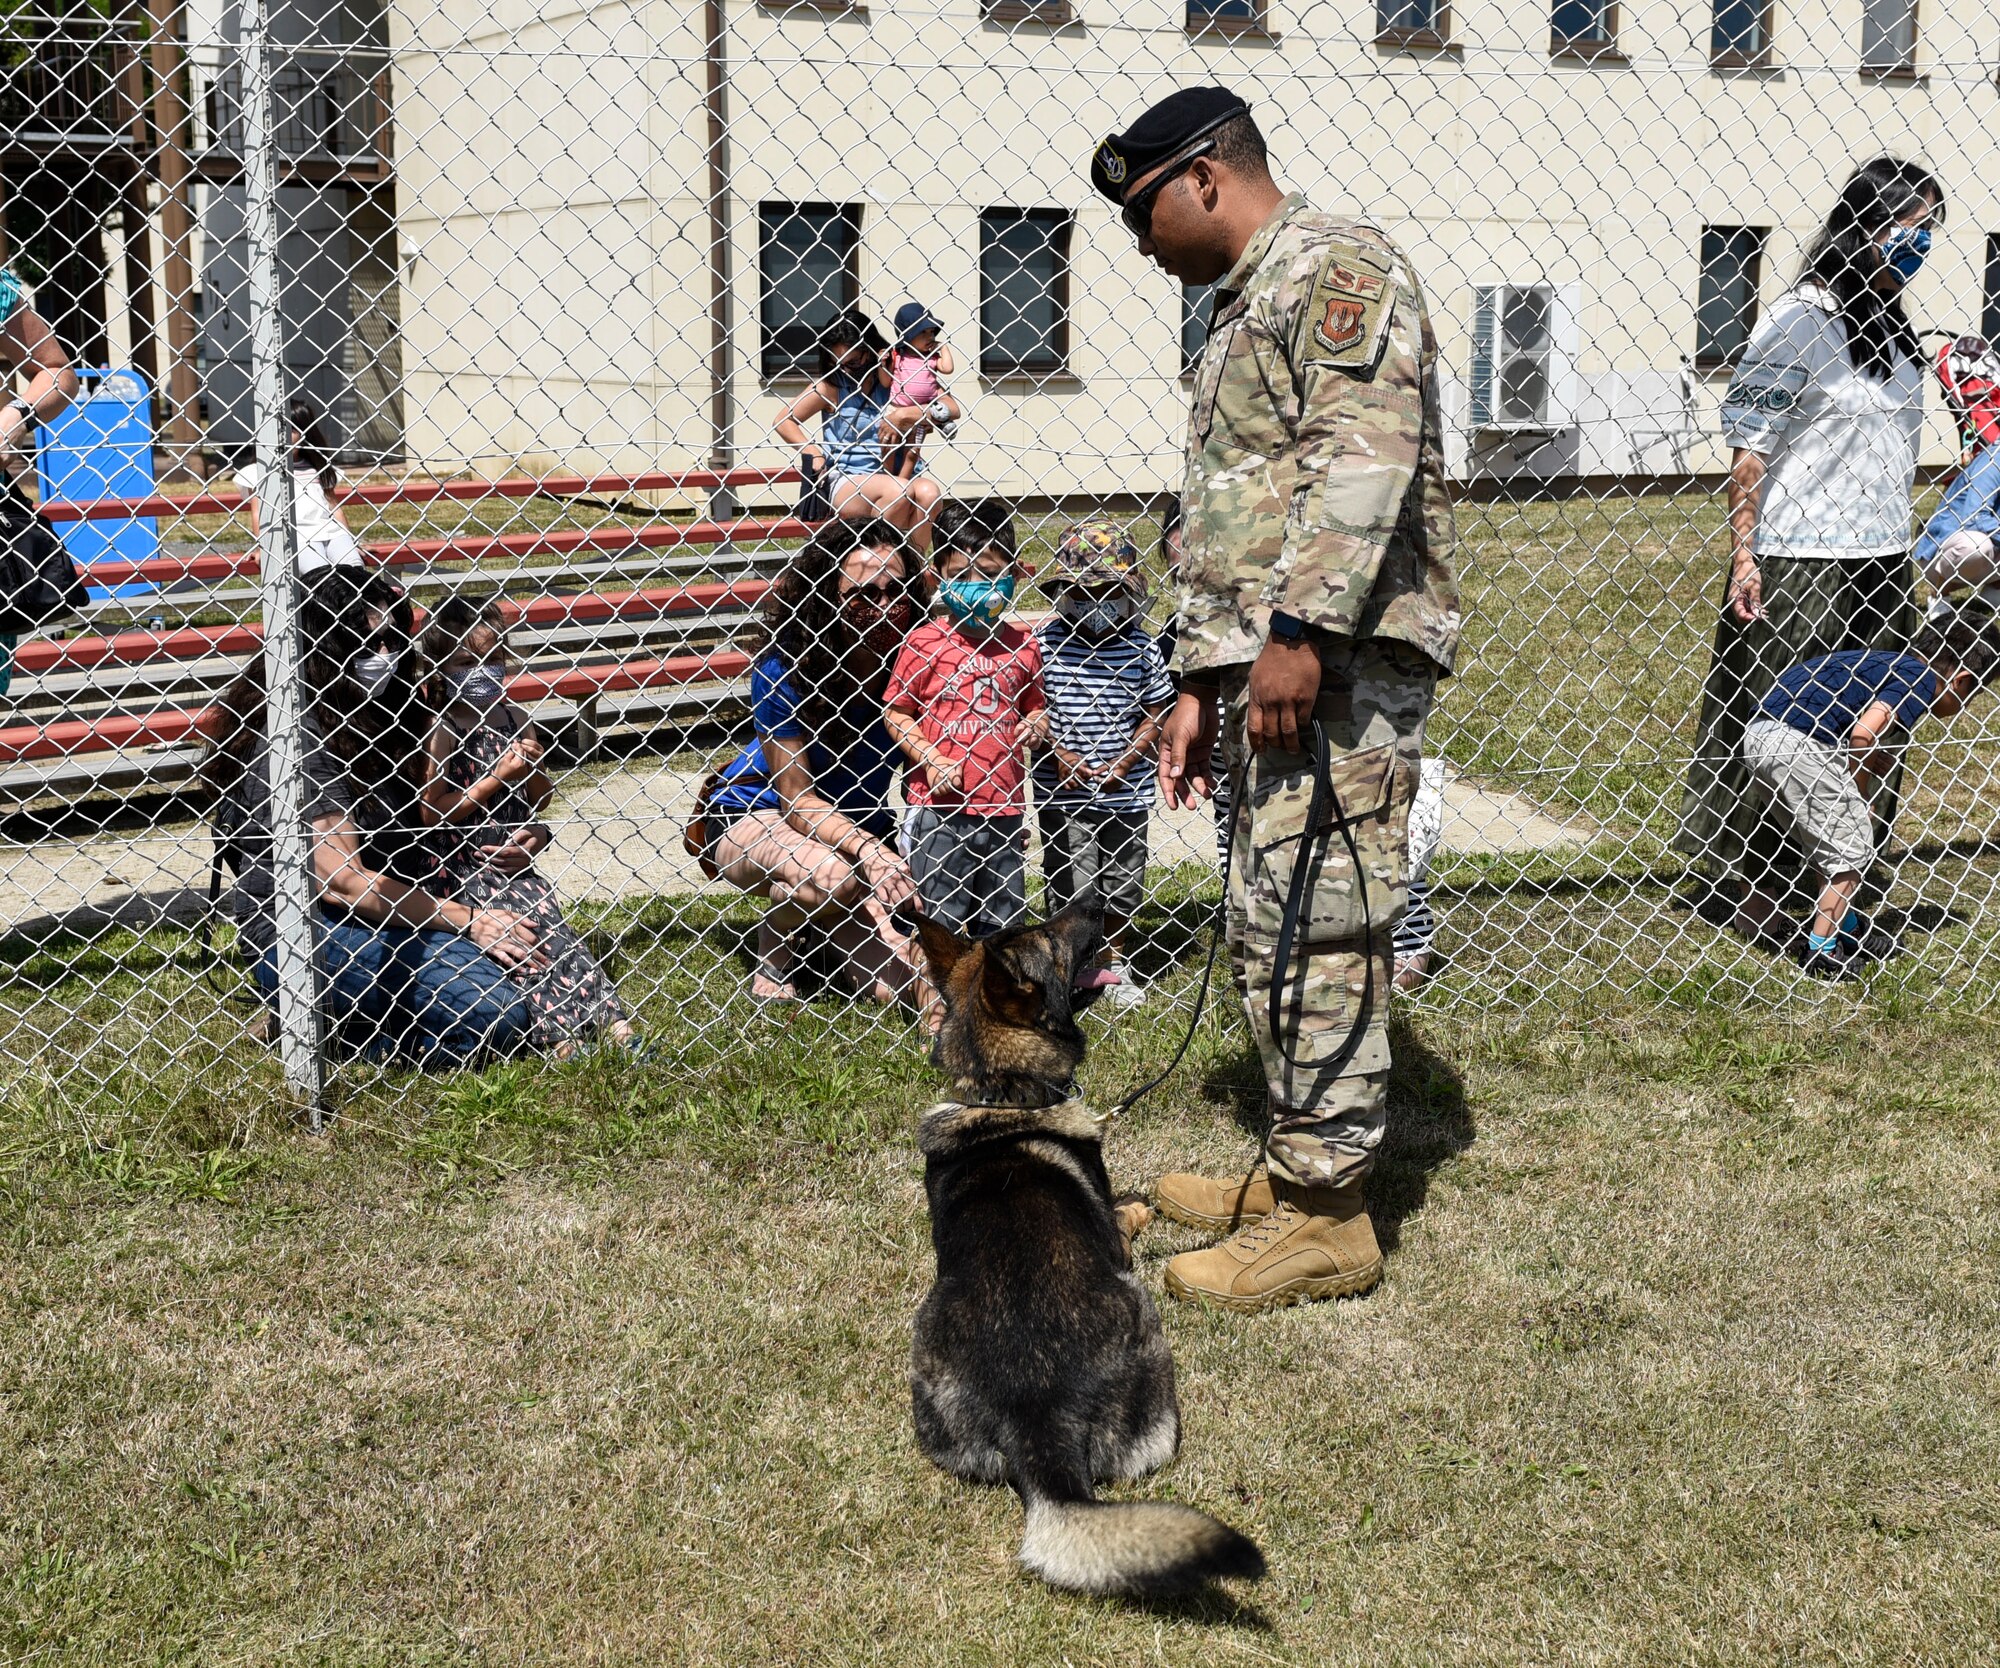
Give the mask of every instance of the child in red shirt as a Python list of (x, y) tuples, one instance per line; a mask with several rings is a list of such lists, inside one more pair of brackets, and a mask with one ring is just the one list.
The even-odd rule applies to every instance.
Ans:
[(1046, 733), (1040, 653), (1032, 632), (1004, 620), (1022, 571), (1015, 552), (1010, 506), (991, 500), (976, 509), (941, 517), (934, 557), (945, 620), (928, 622), (913, 632), (900, 653), (885, 696), (887, 726), (911, 764), (905, 779), (904, 847), (926, 914), (967, 937), (989, 934), (1018, 924), (1026, 915), (1024, 815), (1027, 747), (1040, 745)]

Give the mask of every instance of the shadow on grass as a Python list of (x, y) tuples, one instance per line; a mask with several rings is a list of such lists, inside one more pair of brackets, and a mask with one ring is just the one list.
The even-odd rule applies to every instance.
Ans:
[(1149, 1599), (1141, 1598), (1127, 1601), (1126, 1609), (1162, 1620), (1184, 1621), (1200, 1625), (1226, 1627), (1264, 1634), (1276, 1634), (1274, 1624), (1255, 1604), (1220, 1586), (1212, 1586), (1189, 1594)]
[[(1413, 1029), (1400, 1011), (1390, 1018), (1391, 1060), (1387, 1129), (1366, 1194), (1378, 1239), (1386, 1252), (1397, 1248), (1403, 1222), (1423, 1208), (1431, 1175), (1448, 1160), (1470, 1148), (1477, 1136), (1460, 1073)], [(1208, 1076), (1205, 1086), (1212, 1098), (1226, 1101), (1232, 1118), (1261, 1147), (1272, 1126), (1261, 1063), (1254, 1049), (1245, 1046)]]

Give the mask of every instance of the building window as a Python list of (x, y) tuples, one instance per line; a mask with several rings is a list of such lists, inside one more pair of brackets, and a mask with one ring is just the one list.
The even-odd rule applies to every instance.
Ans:
[(982, 14), (987, 21), (999, 23), (1033, 22), (1051, 25), (1064, 25), (1073, 21), (1073, 11), (1067, 0), (984, 0)]
[(1617, 7), (1613, 0), (1554, 0), (1551, 9), (1551, 52), (1560, 55), (1595, 57), (1616, 53)]
[(825, 204), (764, 203), (759, 205), (759, 245), (761, 369), (766, 377), (817, 375), (820, 333), (837, 315), (858, 305), (859, 208)]
[(980, 369), (985, 374), (1053, 374), (1067, 369), (1069, 342), (1069, 245), (1072, 222), (1067, 212), (1059, 210), (992, 209), (982, 212), (980, 226)]
[(1987, 240), (1983, 292), (1982, 323), (1981, 330), (1989, 342), (2000, 345), (2000, 234), (1989, 234)]
[(1376, 40), (1383, 44), (1438, 47), (1446, 46), (1449, 36), (1449, 15), (1445, 0), (1376, 0)]
[(1861, 59), (1863, 71), (1880, 75), (1906, 75), (1914, 73), (1917, 41), (1917, 0), (1863, 0)]
[(1556, 296), (1551, 285), (1475, 286), (1470, 401), (1471, 426), (1475, 429), (1545, 427), (1552, 421), (1556, 346), (1555, 318)]
[(1258, 34), (1267, 32), (1263, 0), (1186, 0), (1186, 27), (1194, 34), (1208, 29), (1218, 33), (1243, 34)]
[(1757, 227), (1709, 226), (1701, 232), (1695, 355), (1696, 366), (1714, 367), (1733, 363), (1747, 344), (1756, 317), (1766, 230)]
[(1184, 286), (1182, 292), (1181, 351), (1181, 371), (1183, 376), (1192, 375), (1198, 365), (1210, 332), (1217, 284)]
[(1769, 63), (1771, 43), (1771, 0), (1714, 0), (1710, 50), (1712, 63), (1729, 67), (1763, 67)]

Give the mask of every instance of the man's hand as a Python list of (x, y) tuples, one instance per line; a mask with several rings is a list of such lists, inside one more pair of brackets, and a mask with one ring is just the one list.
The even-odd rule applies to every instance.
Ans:
[(1272, 637), (1251, 667), (1248, 691), (1248, 744), (1253, 753), (1275, 748), (1294, 753), (1304, 752), (1321, 680), (1321, 669), (1317, 647), (1303, 639), (1291, 644)]
[(1159, 782), (1163, 798), (1169, 807), (1187, 809), (1213, 796), (1212, 757), (1218, 729), (1217, 696), (1213, 688), (1194, 686), (1183, 689), (1161, 729), (1158, 766)]

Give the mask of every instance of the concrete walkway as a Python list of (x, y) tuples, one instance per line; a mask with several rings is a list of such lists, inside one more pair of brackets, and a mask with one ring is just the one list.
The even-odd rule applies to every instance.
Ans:
[[(197, 918), (204, 904), (212, 847), (205, 826), (190, 822), (137, 834), (45, 839), (31, 843), (0, 843), (0, 932), (42, 940), (53, 936)], [(729, 889), (704, 878), (694, 860), (682, 851), (681, 833), (698, 776), (642, 763), (609, 771), (562, 794), (550, 818), (557, 836), (541, 867), (566, 898), (599, 900)], [(1591, 842), (1600, 831), (1578, 820), (1562, 821), (1525, 799), (1459, 778), (1447, 780), (1443, 848), (1460, 853), (1530, 852)], [(1191, 812), (1156, 812), (1151, 848), (1154, 862), (1214, 861), (1214, 824), (1207, 809)]]

